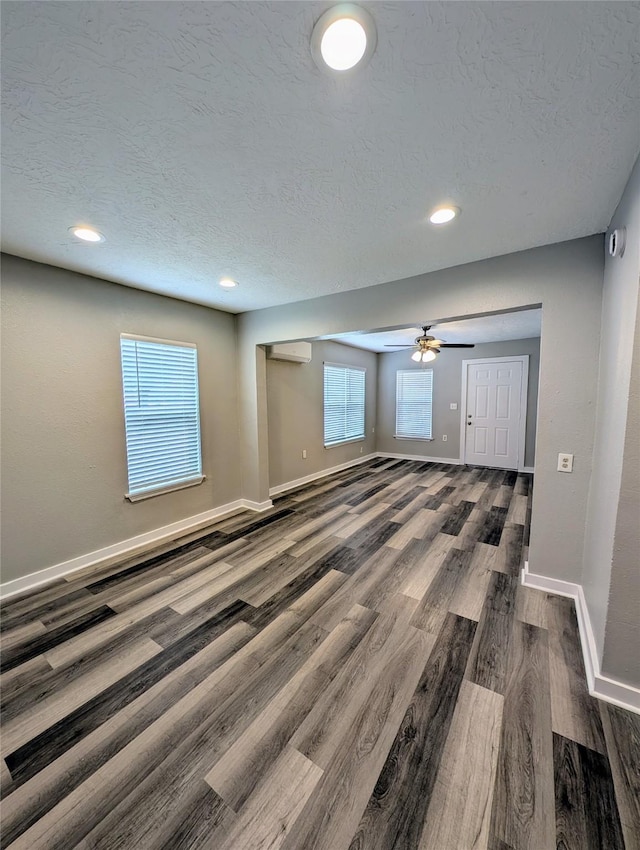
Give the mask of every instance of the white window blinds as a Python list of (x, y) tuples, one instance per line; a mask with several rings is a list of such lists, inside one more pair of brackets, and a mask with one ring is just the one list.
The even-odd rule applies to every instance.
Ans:
[(165, 342), (121, 335), (121, 353), (129, 491), (127, 498), (134, 500), (157, 491), (172, 489), (203, 481), (202, 471), (197, 360), (197, 348), (192, 344)]
[(419, 439), (432, 439), (432, 413), (433, 369), (414, 369), (412, 370), (398, 370), (396, 374), (396, 437)]
[(365, 431), (365, 370), (360, 368), (324, 363), (324, 443), (325, 447), (352, 440), (364, 439)]

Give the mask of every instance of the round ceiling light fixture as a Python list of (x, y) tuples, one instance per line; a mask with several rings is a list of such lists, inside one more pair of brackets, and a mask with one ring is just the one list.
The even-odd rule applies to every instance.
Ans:
[(222, 278), (219, 282), (220, 286), (227, 289), (231, 289), (238, 286), (237, 282), (230, 278)]
[(85, 242), (96, 243), (105, 242), (105, 236), (93, 228), (86, 226), (73, 226), (68, 229), (74, 237)]
[(442, 206), (434, 210), (429, 217), (429, 222), (435, 225), (440, 225), (448, 223), (458, 216), (460, 213), (460, 208), (453, 206)]
[(343, 72), (365, 65), (375, 50), (377, 39), (375, 24), (372, 17), (367, 11), (356, 5), (348, 3), (343, 3), (328, 10), (319, 18), (314, 27), (311, 38), (311, 52), (316, 63), (321, 70)]

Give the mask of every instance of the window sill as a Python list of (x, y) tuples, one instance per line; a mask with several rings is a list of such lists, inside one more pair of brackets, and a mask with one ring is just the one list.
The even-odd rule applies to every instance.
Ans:
[(206, 480), (206, 476), (202, 475), (183, 481), (174, 483), (161, 488), (135, 493), (129, 493), (125, 494), (125, 499), (131, 502), (136, 502), (157, 496), (184, 489), (202, 484)]
[(415, 436), (407, 436), (394, 434), (394, 439), (400, 440), (421, 441), (429, 442), (434, 440), (434, 438), (421, 437)]
[(358, 437), (352, 438), (345, 440), (333, 443), (328, 444), (324, 444), (324, 449), (329, 449), (337, 447), (351, 443), (360, 442), (365, 442), (365, 436), (360, 436)]

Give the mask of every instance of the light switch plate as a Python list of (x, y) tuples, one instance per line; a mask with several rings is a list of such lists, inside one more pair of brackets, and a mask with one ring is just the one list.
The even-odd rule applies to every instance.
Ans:
[(573, 469), (573, 454), (559, 453), (558, 458), (557, 471), (567, 473), (571, 473)]

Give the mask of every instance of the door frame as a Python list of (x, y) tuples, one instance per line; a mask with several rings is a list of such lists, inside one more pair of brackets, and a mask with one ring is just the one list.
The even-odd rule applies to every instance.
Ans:
[(468, 368), (469, 364), (485, 363), (490, 364), (520, 361), (522, 365), (522, 379), (520, 397), (520, 418), (518, 430), (518, 441), (517, 468), (519, 472), (525, 471), (525, 463), (527, 406), (529, 359), (529, 354), (511, 356), (464, 359), (462, 363), (461, 402), (460, 433), (460, 463), (465, 465), (466, 443), (466, 436)]

